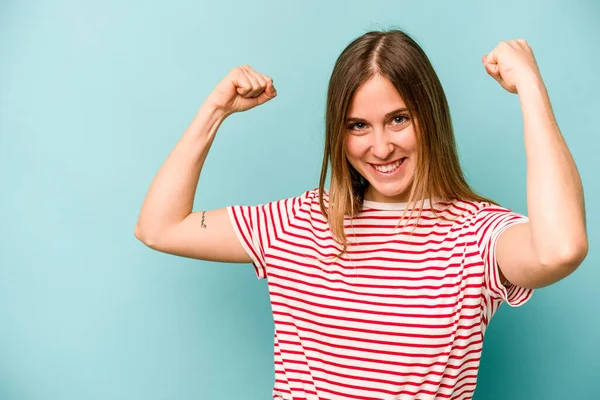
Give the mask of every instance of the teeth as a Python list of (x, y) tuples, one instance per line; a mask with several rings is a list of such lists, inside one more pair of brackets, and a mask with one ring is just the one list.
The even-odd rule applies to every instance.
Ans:
[(394, 163), (381, 166), (377, 165), (374, 165), (375, 168), (379, 171), (384, 173), (388, 173), (393, 171), (398, 168), (402, 161), (403, 160), (399, 160)]

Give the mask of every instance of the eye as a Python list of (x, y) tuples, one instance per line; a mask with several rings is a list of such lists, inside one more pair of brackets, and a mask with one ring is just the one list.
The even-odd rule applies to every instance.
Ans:
[[(365, 128), (365, 123), (360, 122), (356, 122), (347, 126), (347, 129), (354, 131), (359, 131)], [(407, 116), (403, 115), (398, 115), (392, 118), (392, 120), (397, 124), (395, 125), (401, 125), (410, 119)]]
[[(406, 116), (402, 115), (398, 115), (394, 117), (393, 120), (395, 122), (398, 124), (402, 124), (404, 122), (408, 120), (408, 118)], [(400, 121), (397, 120), (401, 119), (400, 120)]]
[[(347, 127), (347, 128), (351, 130), (358, 130), (363, 129), (365, 124), (360, 122), (355, 123), (351, 124)], [(353, 129), (356, 127), (358, 129)]]

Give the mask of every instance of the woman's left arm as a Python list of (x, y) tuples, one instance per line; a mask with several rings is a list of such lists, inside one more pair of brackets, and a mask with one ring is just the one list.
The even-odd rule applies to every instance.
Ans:
[(499, 43), (488, 55), (481, 57), (486, 70), (504, 89), (519, 96), (524, 124), (524, 138), (527, 162), (527, 200), (529, 223), (517, 224), (506, 229), (500, 236), (496, 245), (496, 258), (501, 278), (505, 277), (510, 283), (527, 288), (537, 288), (547, 286), (569, 275), (582, 263), (588, 251), (583, 190), (581, 180), (572, 156), (563, 138), (554, 116), (549, 97), (531, 48), (523, 39)]

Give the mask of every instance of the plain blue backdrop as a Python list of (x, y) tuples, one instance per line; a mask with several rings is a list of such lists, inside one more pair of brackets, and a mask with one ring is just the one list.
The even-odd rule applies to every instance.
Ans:
[(480, 59), (502, 40), (525, 38), (537, 57), (561, 130), (581, 172), (585, 192), (590, 250), (587, 259), (575, 273), (559, 283), (536, 291), (530, 302), (518, 309), (503, 304), (487, 330), (476, 400), (600, 399), (600, 302), (599, 298), (600, 188), (598, 153), (600, 6), (597, 1), (505, 1), (493, 5), (478, 1), (301, 1), (93, 1), (2, 1), (0, 8), (0, 400), (164, 399), (272, 399), (273, 371), (273, 326), (266, 282), (257, 280), (251, 265), (203, 262), (152, 251), (133, 236), (139, 211), (150, 182), (208, 94), (231, 68), (245, 63), (273, 78), (279, 96), (266, 105), (229, 117), (221, 127), (203, 170), (193, 210), (218, 208), (233, 204), (256, 204), (300, 194), (317, 186), (323, 146), (324, 108), (328, 79), (337, 56), (349, 42), (370, 29), (402, 28), (412, 35), (428, 54), (442, 82), (450, 104), (461, 160), (470, 184), (481, 193), (518, 212), (526, 213), (526, 163), (519, 98), (503, 90), (484, 70)]

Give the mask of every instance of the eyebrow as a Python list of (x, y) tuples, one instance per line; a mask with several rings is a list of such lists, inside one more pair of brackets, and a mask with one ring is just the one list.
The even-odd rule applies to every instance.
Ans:
[[(409, 110), (405, 107), (403, 107), (390, 112), (386, 114), (384, 118), (387, 119), (392, 116), (402, 112), (408, 111)], [(350, 117), (346, 119), (346, 122), (359, 121), (367, 121), (363, 119), (355, 117)]]

